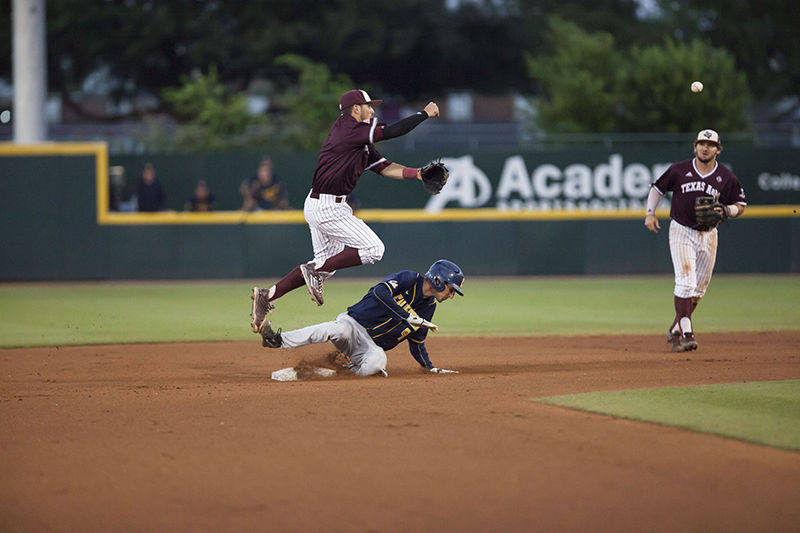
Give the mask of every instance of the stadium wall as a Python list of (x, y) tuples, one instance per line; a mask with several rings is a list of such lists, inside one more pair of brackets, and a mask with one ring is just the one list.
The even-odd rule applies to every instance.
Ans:
[[(311, 255), (310, 239), (301, 211), (316, 161), (316, 153), (271, 153), (277, 173), (287, 184), (293, 209), (279, 212), (241, 213), (238, 183), (253, 173), (262, 154), (125, 155), (109, 157), (104, 143), (29, 146), (0, 145), (0, 181), (6, 202), (0, 213), (0, 281), (152, 279), (277, 278)], [(684, 151), (636, 149), (622, 153), (593, 149), (529, 153), (488, 152), (443, 155), (453, 173), (448, 188), (438, 197), (427, 197), (420, 184), (386, 179), (367, 172), (356, 189), (355, 201), (365, 208), (358, 212), (386, 242), (386, 253), (381, 263), (341, 272), (338, 276), (380, 276), (400, 268), (423, 269), (440, 256), (452, 258), (472, 275), (595, 275), (658, 274), (671, 272), (666, 230), (668, 213), (666, 201), (659, 210), (663, 231), (656, 237), (642, 225), (642, 207), (649, 182), (670, 162), (692, 156)], [(716, 272), (735, 273), (800, 272), (800, 170), (796, 150), (736, 147), (724, 161), (735, 169), (747, 192), (749, 206), (744, 218), (722, 225)], [(151, 161), (166, 189), (169, 211), (152, 214), (109, 211), (109, 192), (116, 184), (128, 200), (144, 164)], [(199, 178), (207, 181), (218, 198), (218, 211), (211, 213), (185, 213), (180, 210)], [(419, 166), (441, 154), (392, 152), (391, 147), (383, 152), (390, 160)]]

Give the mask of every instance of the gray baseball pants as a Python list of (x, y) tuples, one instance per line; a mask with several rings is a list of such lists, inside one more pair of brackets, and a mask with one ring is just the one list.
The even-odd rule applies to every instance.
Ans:
[(354, 365), (352, 371), (359, 375), (371, 375), (385, 372), (387, 361), (386, 353), (372, 339), (364, 328), (346, 312), (342, 312), (334, 321), (322, 323), (291, 331), (281, 332), (282, 348), (292, 348), (329, 341), (339, 350), (350, 358)]

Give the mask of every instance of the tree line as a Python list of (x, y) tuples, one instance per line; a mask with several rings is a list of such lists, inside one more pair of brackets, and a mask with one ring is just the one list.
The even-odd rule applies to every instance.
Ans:
[[(538, 0), (394, 0), (387, 2), (360, 0), (292, 0), (206, 1), (198, 0), (99, 2), (63, 0), (47, 3), (48, 80), (50, 92), (59, 94), (64, 104), (90, 120), (94, 118), (75, 95), (94, 86), (116, 101), (151, 102), (150, 106), (129, 108), (128, 115), (170, 113), (191, 127), (183, 135), (197, 142), (209, 128), (235, 139), (238, 133), (256, 130), (266, 137), (277, 131), (292, 145), (327, 122), (327, 115), (304, 107), (328, 104), (342, 86), (357, 86), (400, 101), (436, 99), (453, 90), (488, 94), (518, 93), (531, 96), (540, 112), (533, 127), (550, 132), (687, 131), (695, 127), (690, 116), (705, 112), (724, 117), (722, 129), (745, 130), (750, 94), (767, 101), (796, 94), (800, 83), (800, 46), (792, 36), (800, 17), (794, 2), (778, 0), (762, 3), (733, 0), (675, 0), (653, 3), (654, 11), (643, 13), (637, 0), (570, 1)], [(242, 113), (240, 93), (262, 91), (282, 114), (253, 120)], [(11, 12), (0, 12), (0, 79), (11, 80)], [(702, 79), (709, 89), (696, 98), (687, 89), (692, 79)], [(303, 104), (292, 97), (303, 93)]]

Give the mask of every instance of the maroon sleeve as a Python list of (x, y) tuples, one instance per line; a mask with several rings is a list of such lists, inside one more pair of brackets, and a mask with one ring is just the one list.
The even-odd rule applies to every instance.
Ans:
[(369, 122), (356, 122), (353, 118), (348, 115), (342, 115), (332, 128), (326, 143), (332, 146), (338, 146), (337, 150), (345, 150), (355, 148), (359, 149), (365, 145), (370, 145), (379, 140), (383, 139), (383, 128), (384, 124), (380, 123), (375, 119)]
[(342, 140), (343, 144), (347, 144), (349, 146), (361, 146), (371, 144), (371, 137), (373, 134), (375, 129), (372, 124), (366, 123), (357, 123), (350, 131), (346, 138)]
[(674, 177), (675, 175), (675, 170), (677, 163), (673, 163), (652, 185), (663, 195), (667, 192), (671, 191), (675, 181)]
[(729, 177), (726, 184), (726, 188), (720, 196), (720, 201), (727, 205), (738, 203), (745, 205), (747, 205), (745, 193), (743, 188), (740, 182), (733, 172), (729, 172)]
[(381, 171), (391, 164), (391, 161), (388, 160), (377, 151), (373, 145), (369, 145), (368, 161), (368, 165), (366, 169), (374, 172), (377, 174), (381, 174)]

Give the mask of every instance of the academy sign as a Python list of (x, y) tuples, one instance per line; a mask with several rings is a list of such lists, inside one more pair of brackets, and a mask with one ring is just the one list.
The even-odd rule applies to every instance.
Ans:
[(521, 155), (509, 156), (504, 163), (496, 187), (483, 170), (475, 164), (471, 155), (455, 158), (441, 159), (450, 171), (450, 178), (440, 194), (430, 197), (425, 209), (432, 213), (448, 207), (476, 208), (481, 207), (493, 207), (504, 210), (614, 209), (619, 208), (644, 208), (650, 185), (669, 167), (671, 163), (660, 163), (650, 166), (636, 162), (625, 164), (621, 154), (611, 154), (608, 161), (593, 167), (580, 163), (572, 163), (562, 168), (549, 162), (530, 169)]

